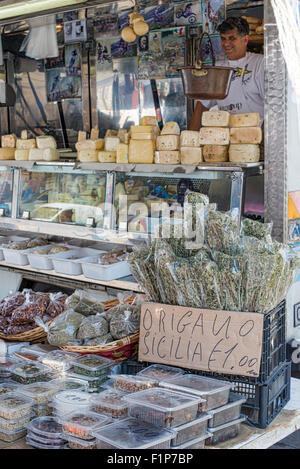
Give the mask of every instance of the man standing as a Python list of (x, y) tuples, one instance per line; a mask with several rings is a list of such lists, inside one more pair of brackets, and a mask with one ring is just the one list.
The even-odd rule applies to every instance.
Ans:
[(237, 114), (254, 112), (258, 112), (260, 116), (260, 125), (263, 125), (264, 111), (264, 58), (262, 54), (258, 54), (247, 52), (247, 46), (249, 38), (249, 25), (245, 19), (238, 17), (230, 17), (217, 27), (221, 38), (221, 46), (228, 60), (218, 62), (217, 66), (227, 66), (235, 69), (233, 74), (228, 96), (222, 100), (198, 101), (189, 128), (192, 130), (199, 130), (201, 123), (202, 112), (212, 109), (225, 110), (233, 114)]

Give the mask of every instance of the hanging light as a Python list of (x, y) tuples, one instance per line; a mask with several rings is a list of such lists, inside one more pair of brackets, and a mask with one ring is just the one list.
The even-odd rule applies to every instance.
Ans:
[(0, 7), (0, 20), (3, 20), (25, 15), (29, 15), (35, 13), (42, 12), (53, 9), (57, 8), (61, 8), (65, 7), (85, 3), (89, 0), (28, 0), (26, 1), (14, 2), (13, 4), (7, 5)]

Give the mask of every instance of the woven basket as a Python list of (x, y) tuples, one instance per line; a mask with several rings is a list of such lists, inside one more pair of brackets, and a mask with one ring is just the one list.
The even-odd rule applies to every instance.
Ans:
[(98, 354), (107, 358), (109, 358), (119, 362), (127, 359), (133, 356), (137, 352), (138, 346), (139, 337), (139, 333), (137, 333), (109, 343), (104, 345), (96, 346), (65, 346), (59, 347), (63, 350), (83, 354)]
[[(39, 342), (43, 341), (47, 339), (47, 332), (41, 327), (37, 327), (33, 329), (19, 334), (13, 335), (9, 335), (9, 336), (2, 333), (0, 333), (0, 339), (3, 339), (7, 341), (30, 342), (32, 343)], [(50, 321), (45, 324), (49, 326), (52, 323), (53, 319), (50, 320)]]

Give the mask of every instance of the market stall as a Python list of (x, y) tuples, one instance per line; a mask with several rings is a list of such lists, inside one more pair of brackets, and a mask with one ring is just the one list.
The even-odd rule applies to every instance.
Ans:
[[(272, 445), (277, 421), (282, 422), (282, 437), (299, 425), (298, 413), (294, 419), (283, 410), (291, 396), (291, 365), (286, 356), (286, 340), (295, 337), (294, 306), (299, 302), (297, 283), (298, 258), (286, 243), (297, 243), (296, 230), (287, 230), (285, 116), (277, 113), (284, 109), (286, 92), (284, 60), (277, 42), (278, 32), (270, 2), (226, 2), (200, 1), (189, 3), (121, 2), (102, 4), (91, 0), (54, 6), (50, 10), (25, 12), (21, 3), (14, 14), (0, 6), (0, 21), (2, 25), (3, 62), (0, 73), (16, 93), (12, 104), (8, 102), (8, 93), (1, 95), (0, 202), (0, 334), (1, 344), (0, 377), (0, 438), (2, 447), (53, 449), (208, 449), (212, 447), (244, 447), (259, 434), (269, 434)], [(196, 102), (186, 96), (179, 69), (194, 63), (196, 42), (202, 31), (210, 32), (212, 43), (204, 39), (200, 55), (204, 66), (211, 66), (211, 46), (218, 60), (225, 59), (217, 26), (227, 17), (245, 15), (250, 25), (249, 51), (266, 54), (264, 140), (258, 112), (232, 115), (226, 110), (203, 113), (200, 131), (190, 130)], [(289, 187), (290, 219), (297, 220), (297, 179), (291, 175)], [(46, 31), (52, 35), (53, 41), (37, 41)]]

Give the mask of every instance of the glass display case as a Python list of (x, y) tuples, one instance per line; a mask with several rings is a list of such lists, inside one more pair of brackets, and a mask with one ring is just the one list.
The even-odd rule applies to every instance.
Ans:
[(61, 168), (61, 172), (56, 170), (52, 167), (46, 168), (40, 167), (29, 171), (22, 169), (20, 173), (19, 188), (19, 196), (17, 212), (19, 218), (27, 218), (31, 220), (56, 223), (82, 225), (86, 225), (89, 218), (94, 219), (94, 226), (99, 227), (103, 227), (104, 213), (104, 207), (106, 188), (106, 175), (104, 172), (88, 171), (75, 171), (71, 168)]
[(10, 217), (12, 212), (12, 208), (13, 186), (14, 176), (13, 171), (6, 168), (0, 168), (0, 208), (1, 216)]

